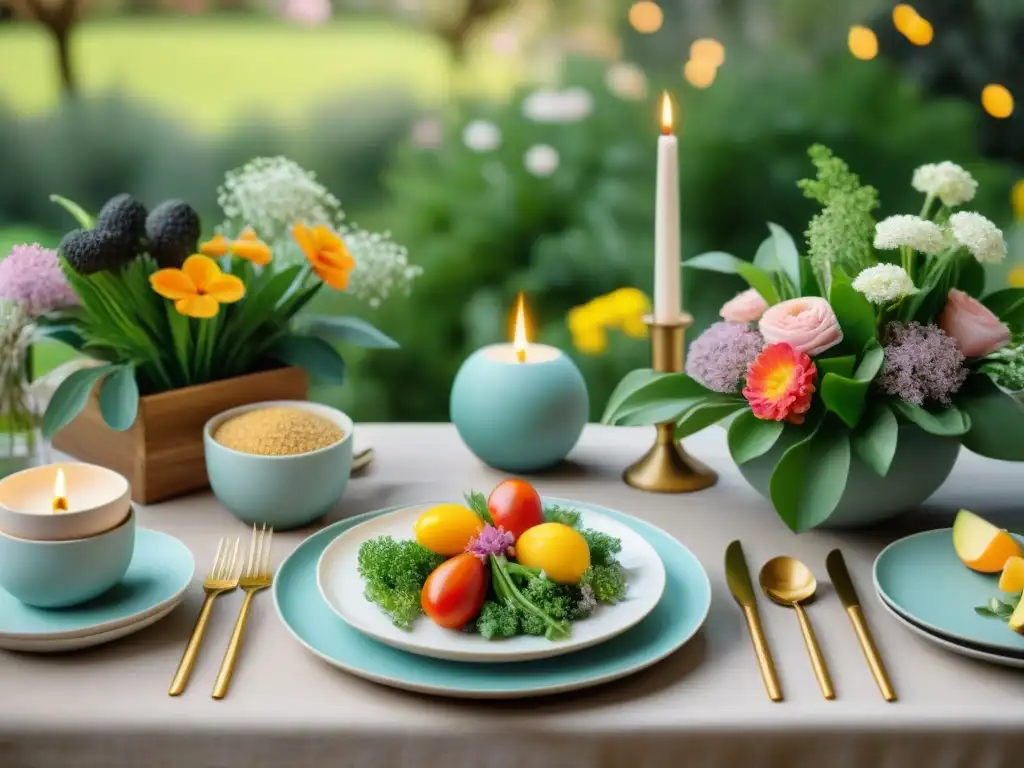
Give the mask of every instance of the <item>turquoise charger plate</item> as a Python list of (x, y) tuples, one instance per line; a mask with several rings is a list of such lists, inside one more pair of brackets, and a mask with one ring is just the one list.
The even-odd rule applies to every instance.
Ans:
[(190, 550), (178, 538), (153, 530), (138, 527), (133, 555), (124, 578), (109, 591), (90, 601), (70, 608), (42, 609), (25, 605), (0, 588), (0, 638), (23, 640), (54, 640), (87, 633), (98, 633), (138, 621), (181, 599), (194, 574), (194, 559)]
[(711, 599), (709, 577), (695, 556), (683, 545), (658, 528), (623, 513), (582, 502), (551, 499), (613, 517), (634, 529), (652, 545), (665, 565), (667, 579), (663, 598), (655, 609), (634, 628), (605, 643), (571, 654), (546, 660), (488, 664), (445, 661), (413, 655), (376, 642), (349, 626), (333, 613), (319, 594), (316, 576), (318, 560), (328, 544), (342, 532), (370, 518), (405, 507), (398, 506), (348, 519), (330, 526), (308, 538), (283, 562), (275, 578), (273, 590), (276, 608), (286, 628), (301, 643), (321, 659), (352, 674), (388, 686), (417, 692), (460, 698), (516, 698), (559, 693), (593, 686), (628, 676), (666, 658), (693, 637), (707, 618)]
[(998, 576), (977, 573), (965, 567), (956, 554), (952, 541), (952, 528), (947, 528), (915, 534), (894, 542), (880, 553), (874, 564), (874, 582), (879, 594), (892, 608), (917, 625), (949, 639), (982, 646), (997, 652), (1024, 653), (1024, 637), (1009, 629), (1005, 621), (978, 616), (974, 607), (986, 605), (993, 596), (1001, 595), (997, 586)]

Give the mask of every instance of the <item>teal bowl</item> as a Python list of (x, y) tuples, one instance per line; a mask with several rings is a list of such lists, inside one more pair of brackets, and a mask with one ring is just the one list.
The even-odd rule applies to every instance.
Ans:
[(60, 541), (36, 541), (16, 538), (0, 531), (0, 587), (24, 604), (40, 608), (66, 608), (83, 603), (101, 595), (116, 585), (124, 576), (131, 561), (135, 545), (136, 523), (134, 510), (130, 508), (127, 518), (115, 528), (88, 538)]
[[(225, 411), (208, 421), (204, 428), (204, 446), (206, 467), (211, 487), (216, 497), (234, 516), (249, 524), (266, 524), (282, 531), (303, 527), (323, 517), (341, 501), (347, 487), (352, 467), (354, 424), (347, 415), (329, 406), (303, 401), (273, 401), (252, 404)], [(212, 436), (221, 423), (238, 415), (268, 407), (288, 407), (306, 410), (336, 423), (343, 432), (343, 439), (317, 451), (287, 456), (268, 456), (239, 452), (218, 443)]]
[(451, 419), (464, 443), (483, 462), (504, 472), (527, 473), (552, 467), (565, 459), (578, 441), (589, 415), (588, 393), (582, 374), (570, 358), (554, 347), (529, 344), (527, 362), (517, 363), (511, 344), (496, 344), (478, 350), (465, 361), (455, 378), (450, 397)]

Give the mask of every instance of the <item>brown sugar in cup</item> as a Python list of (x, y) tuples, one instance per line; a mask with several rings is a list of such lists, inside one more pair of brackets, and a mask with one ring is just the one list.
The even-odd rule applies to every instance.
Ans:
[(214, 440), (225, 447), (243, 453), (267, 456), (292, 456), (317, 451), (339, 442), (344, 438), (345, 433), (337, 423), (308, 410), (285, 406), (271, 406), (242, 413), (227, 420), (218, 426), (213, 435)]

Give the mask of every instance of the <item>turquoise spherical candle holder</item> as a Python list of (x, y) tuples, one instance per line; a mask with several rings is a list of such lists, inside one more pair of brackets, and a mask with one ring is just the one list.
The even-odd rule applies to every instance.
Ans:
[(584, 379), (575, 363), (557, 348), (536, 344), (528, 344), (521, 358), (512, 344), (494, 344), (478, 350), (465, 361), (457, 374), (451, 391), (450, 414), (460, 436), (469, 449), (486, 464), (505, 472), (524, 473), (546, 469), (564, 460), (578, 441), (589, 415), (589, 399)]

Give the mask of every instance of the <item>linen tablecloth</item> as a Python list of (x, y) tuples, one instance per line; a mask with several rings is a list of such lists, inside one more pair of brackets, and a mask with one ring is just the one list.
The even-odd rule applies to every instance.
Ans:
[[(720, 473), (719, 484), (699, 494), (672, 496), (641, 493), (622, 484), (620, 471), (650, 445), (653, 430), (588, 426), (568, 465), (533, 479), (540, 492), (611, 506), (650, 521), (677, 537), (697, 555), (710, 575), (714, 595), (704, 630), (673, 657), (630, 679), (576, 694), (514, 702), (468, 702), (426, 697), (377, 686), (328, 666), (300, 647), (281, 625), (268, 592), (257, 597), (230, 695), (218, 702), (209, 695), (242, 595), (235, 593), (218, 604), (187, 693), (178, 699), (166, 692), (203, 596), (199, 585), (221, 536), (245, 536), (248, 531), (207, 493), (141, 509), (139, 523), (180, 537), (196, 555), (197, 577), (186, 604), (164, 620), (130, 638), (92, 650), (56, 656), (0, 653), (0, 767), (160, 768), (164, 766), (320, 767), (501, 768), (516, 766), (739, 767), (908, 766), (985, 768), (1019, 762), (1024, 754), (1024, 674), (951, 655), (907, 632), (881, 608), (871, 586), (871, 562), (883, 545), (906, 533), (947, 525), (961, 505), (1000, 521), (1020, 520), (1024, 474), (1019, 467), (964, 453), (950, 478), (925, 509), (868, 532), (793, 534), (743, 481), (728, 457), (723, 430), (710, 429), (686, 442), (689, 450)], [(342, 503), (326, 522), (399, 503), (460, 497), (465, 489), (489, 490), (503, 475), (480, 464), (461, 443), (452, 425), (359, 425), (356, 442), (375, 447), (376, 460), (367, 474), (353, 479)], [(764, 693), (745, 626), (724, 582), (723, 552), (731, 539), (742, 538), (753, 574), (767, 558), (784, 552), (801, 557), (816, 573), (824, 589), (810, 610), (836, 685), (838, 700), (825, 702), (817, 688), (793, 613), (762, 601), (762, 615), (786, 695), (785, 703), (772, 704)], [(836, 545), (843, 549), (900, 700), (883, 703), (824, 569), (825, 554)], [(274, 562), (278, 563), (316, 528), (274, 536)]]

